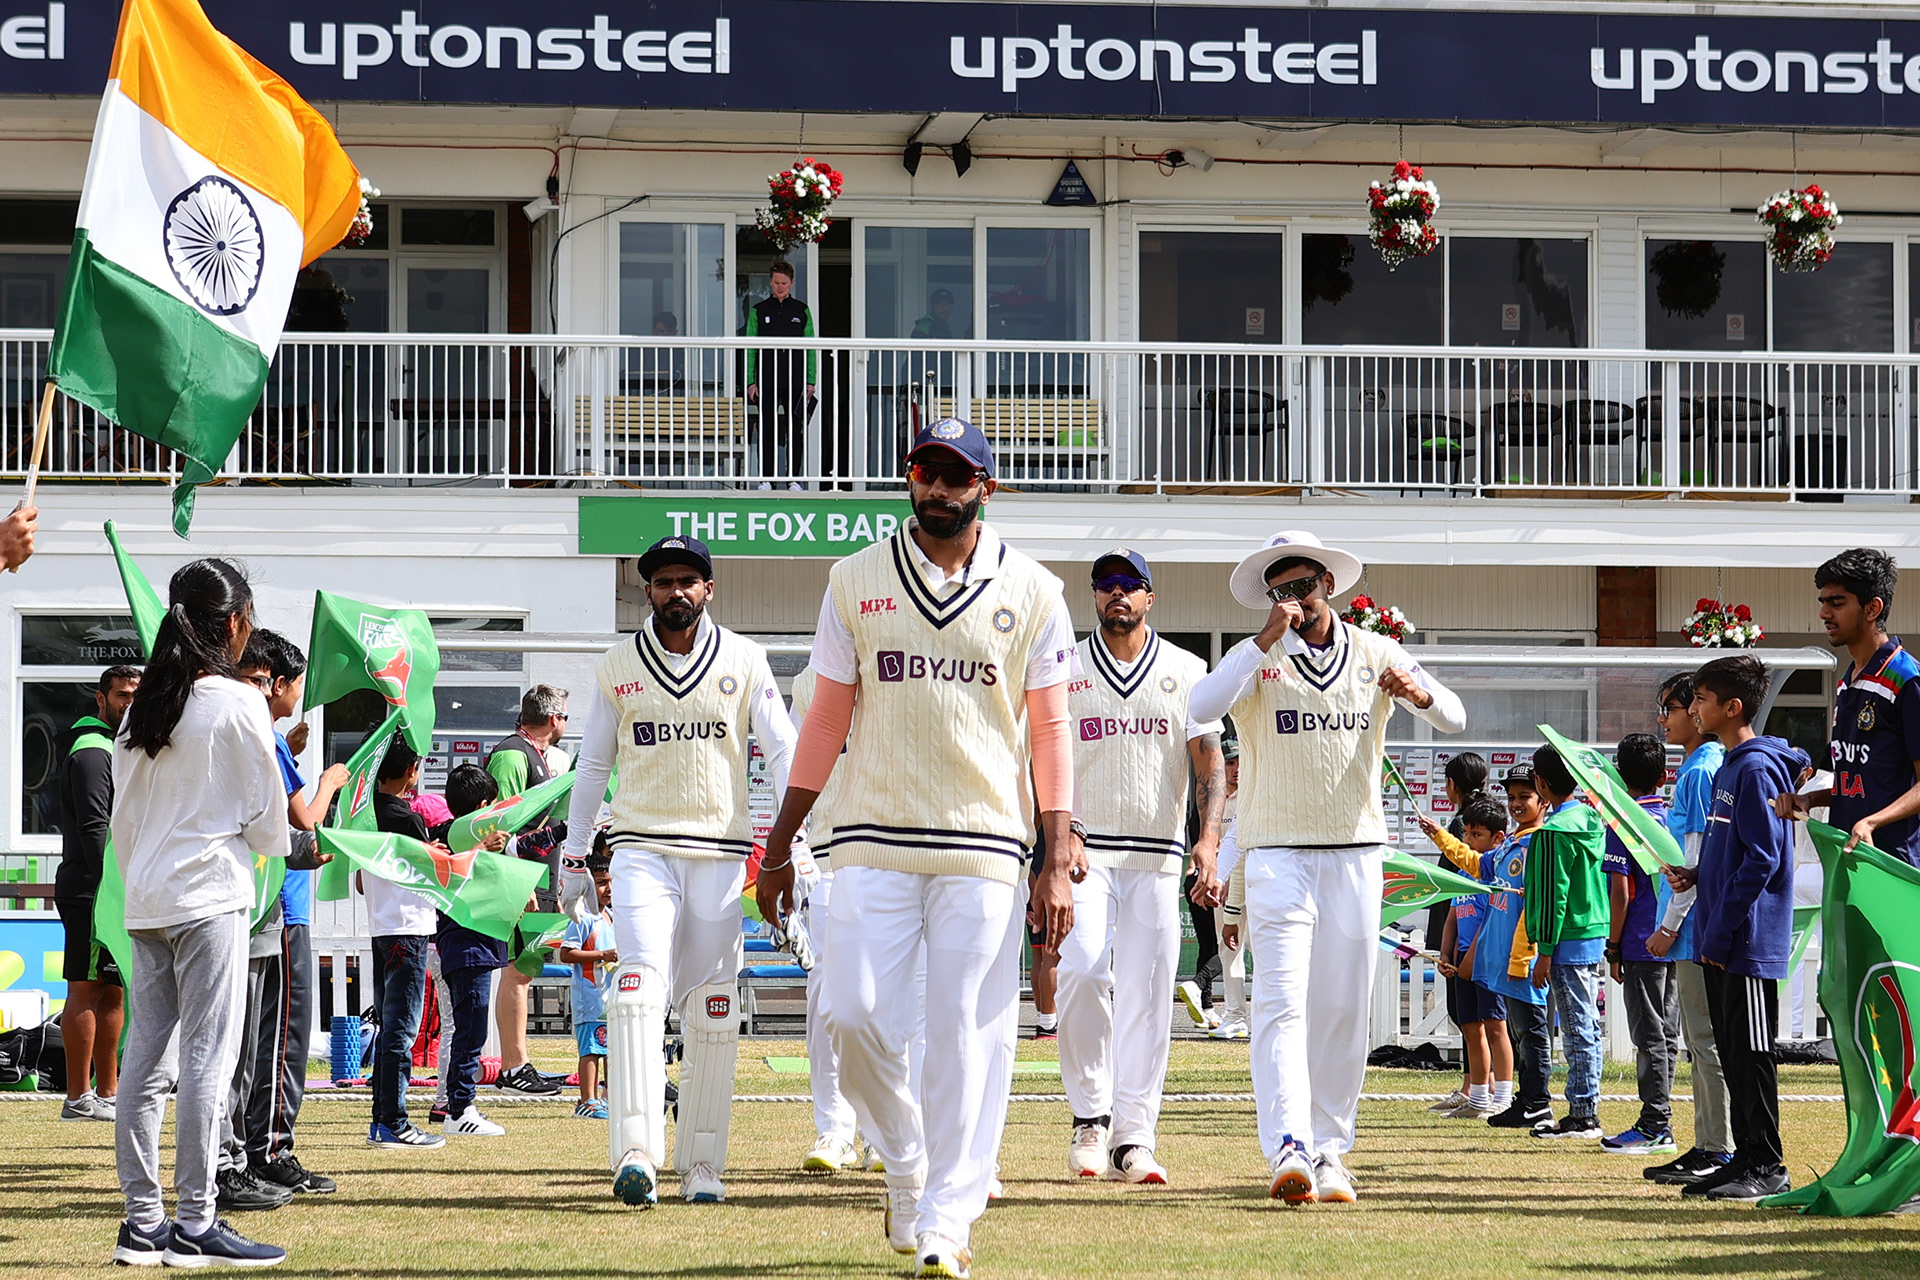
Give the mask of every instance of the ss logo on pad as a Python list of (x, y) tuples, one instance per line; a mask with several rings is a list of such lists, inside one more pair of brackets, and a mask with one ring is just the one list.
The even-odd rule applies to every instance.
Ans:
[(706, 1005), (707, 1017), (715, 1019), (725, 1018), (730, 1014), (731, 1002), (730, 997), (726, 995), (715, 995), (707, 998)]

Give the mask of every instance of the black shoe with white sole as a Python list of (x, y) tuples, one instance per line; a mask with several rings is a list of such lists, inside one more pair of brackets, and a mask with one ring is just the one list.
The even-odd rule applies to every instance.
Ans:
[(1705, 1191), (1703, 1198), (1719, 1201), (1754, 1202), (1769, 1196), (1783, 1193), (1791, 1190), (1791, 1181), (1783, 1165), (1766, 1170), (1748, 1169), (1740, 1174)]
[(1604, 1136), (1604, 1131), (1595, 1117), (1569, 1114), (1556, 1125), (1535, 1127), (1531, 1136), (1544, 1139), (1598, 1139)]
[(1706, 1151), (1694, 1146), (1677, 1158), (1664, 1164), (1649, 1167), (1643, 1170), (1643, 1177), (1662, 1185), (1688, 1185), (1723, 1169), (1731, 1160), (1730, 1154)]
[(226, 1212), (260, 1211), (277, 1209), (290, 1202), (294, 1194), (291, 1189), (261, 1179), (251, 1170), (237, 1168), (219, 1171), (216, 1178), (217, 1195), (216, 1202), (217, 1208)]
[(149, 1231), (136, 1227), (129, 1221), (123, 1221), (120, 1225), (117, 1242), (112, 1257), (114, 1264), (121, 1266), (159, 1266), (172, 1239), (173, 1223), (168, 1219)]
[(266, 1164), (251, 1166), (251, 1171), (257, 1180), (271, 1186), (277, 1186), (294, 1193), (328, 1194), (336, 1191), (337, 1185), (333, 1179), (306, 1170), (297, 1157), (290, 1153)]
[(1753, 1171), (1737, 1155), (1726, 1164), (1695, 1181), (1682, 1187), (1682, 1196), (1695, 1198), (1706, 1196), (1722, 1185), (1744, 1178)]
[(1487, 1119), (1489, 1127), (1529, 1130), (1554, 1124), (1551, 1107), (1543, 1103), (1529, 1104), (1516, 1100), (1510, 1106)]
[(549, 1095), (559, 1093), (561, 1086), (527, 1063), (501, 1073), (496, 1080), (496, 1087), (531, 1095)]
[(163, 1257), (164, 1265), (183, 1268), (218, 1267), (263, 1268), (278, 1265), (286, 1260), (287, 1252), (279, 1247), (250, 1240), (236, 1232), (223, 1220), (216, 1220), (206, 1231), (197, 1236), (190, 1236), (176, 1226)]

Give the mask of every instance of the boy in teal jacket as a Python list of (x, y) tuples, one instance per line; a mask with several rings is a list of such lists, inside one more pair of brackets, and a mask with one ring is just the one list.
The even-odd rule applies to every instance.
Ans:
[(1606, 824), (1595, 810), (1572, 799), (1578, 785), (1556, 749), (1544, 745), (1534, 755), (1535, 782), (1549, 817), (1532, 839), (1524, 872), (1525, 921), (1529, 936), (1538, 948), (1531, 979), (1536, 990), (1552, 985), (1568, 1066), (1566, 1093), (1569, 1112), (1556, 1126), (1533, 1130), (1536, 1138), (1602, 1138), (1597, 1114), (1601, 1053), (1598, 1004), (1606, 942), (1610, 928), (1610, 890), (1604, 866)]

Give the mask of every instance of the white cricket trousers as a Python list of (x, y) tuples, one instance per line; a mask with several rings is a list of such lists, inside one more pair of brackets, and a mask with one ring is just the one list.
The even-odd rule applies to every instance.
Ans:
[[(892, 1177), (926, 1171), (915, 1233), (935, 1232), (964, 1245), (985, 1206), (1004, 1129), (1012, 1072), (1007, 1025), (1018, 1016), (1018, 930), (1023, 922), (1020, 886), (968, 876), (937, 876), (855, 866), (837, 868), (830, 903), (832, 945), (826, 956), (827, 1019), (840, 1062), (841, 1085), (855, 1109), (862, 1131)], [(909, 1046), (922, 1019), (916, 979), (925, 941), (925, 1053), (919, 1101), (912, 1086)]]
[(1173, 997), (1180, 940), (1179, 874), (1092, 866), (1083, 882), (1073, 886), (1074, 926), (1061, 948), (1058, 976), (1059, 1049), (1065, 1093), (1076, 1119), (1111, 1116), (1111, 1148), (1137, 1144), (1153, 1150), (1169, 1056)]
[(834, 873), (826, 869), (808, 896), (806, 921), (815, 956), (814, 968), (807, 974), (806, 989), (807, 1018), (805, 1039), (808, 1052), (810, 1081), (817, 1138), (835, 1138), (851, 1143), (855, 1140), (857, 1123), (854, 1111), (841, 1089), (839, 1060), (826, 1020), (825, 958), (831, 950), (832, 932), (830, 906)]
[(667, 978), (670, 1007), (678, 1011), (687, 996), (705, 984), (737, 982), (742, 953), (742, 917), (740, 898), (744, 888), (745, 862), (738, 858), (682, 858), (649, 851), (628, 849), (616, 851), (612, 860), (612, 914), (620, 965), (639, 963), (655, 969)]
[(1249, 1053), (1263, 1155), (1271, 1162), (1290, 1139), (1315, 1155), (1344, 1156), (1353, 1146), (1358, 1100), (1364, 1084), (1383, 877), (1384, 846), (1343, 849), (1255, 848), (1246, 857), (1245, 922), (1256, 969)]

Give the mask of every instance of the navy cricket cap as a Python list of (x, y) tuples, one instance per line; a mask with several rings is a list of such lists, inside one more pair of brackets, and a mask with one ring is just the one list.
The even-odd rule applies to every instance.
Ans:
[(995, 475), (995, 462), (993, 450), (984, 433), (968, 422), (955, 418), (944, 418), (926, 425), (916, 432), (908, 456), (909, 460), (926, 448), (938, 447), (949, 451), (990, 477)]
[(690, 566), (700, 571), (704, 578), (711, 580), (713, 576), (711, 555), (705, 543), (691, 536), (672, 536), (655, 542), (640, 558), (638, 564), (639, 574), (643, 582), (650, 581), (655, 572), (664, 567), (677, 564)]
[(1151, 573), (1144, 557), (1139, 553), (1127, 548), (1115, 548), (1095, 558), (1091, 571), (1091, 579), (1096, 582), (1109, 573), (1131, 572), (1150, 587), (1152, 583)]

